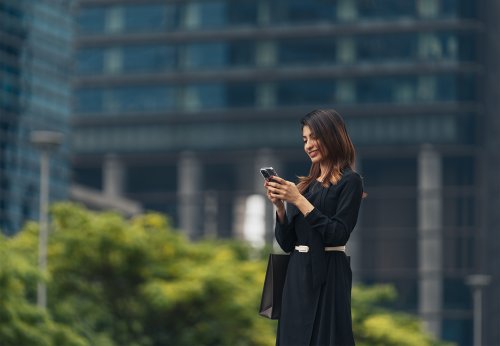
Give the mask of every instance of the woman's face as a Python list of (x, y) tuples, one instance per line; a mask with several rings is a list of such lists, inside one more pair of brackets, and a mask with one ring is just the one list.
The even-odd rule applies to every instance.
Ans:
[(311, 159), (312, 163), (318, 163), (324, 160), (324, 158), (319, 150), (321, 145), (320, 141), (312, 134), (310, 128), (307, 126), (303, 126), (303, 133), (304, 149)]

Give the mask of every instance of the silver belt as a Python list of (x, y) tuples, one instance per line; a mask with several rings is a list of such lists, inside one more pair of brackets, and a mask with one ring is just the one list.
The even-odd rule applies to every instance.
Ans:
[[(345, 253), (345, 246), (338, 246), (334, 247), (325, 247), (325, 251), (344, 251)], [(295, 246), (295, 250), (297, 250), (300, 252), (306, 252), (306, 254), (309, 250), (309, 246), (305, 246), (301, 245), (303, 246)]]

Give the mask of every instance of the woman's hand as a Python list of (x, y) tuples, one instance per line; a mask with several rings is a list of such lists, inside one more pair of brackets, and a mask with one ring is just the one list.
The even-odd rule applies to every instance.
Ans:
[(264, 185), (267, 190), (267, 196), (270, 201), (275, 205), (278, 211), (284, 211), (284, 202), (280, 199), (277, 197), (271, 195), (269, 188), (269, 184), (271, 184), (267, 178)]
[(294, 183), (287, 181), (279, 177), (274, 177), (273, 175), (272, 179), (276, 181), (267, 183), (268, 195), (272, 198), (277, 198), (283, 201), (297, 205), (298, 201), (304, 198), (300, 193), (297, 187)]

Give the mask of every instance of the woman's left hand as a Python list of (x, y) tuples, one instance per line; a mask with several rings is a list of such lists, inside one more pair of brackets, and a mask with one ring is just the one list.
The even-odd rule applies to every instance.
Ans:
[(272, 197), (276, 197), (282, 200), (296, 205), (299, 200), (303, 197), (300, 193), (297, 187), (294, 183), (287, 181), (277, 176), (273, 176), (272, 179), (277, 182), (269, 182), (267, 185)]

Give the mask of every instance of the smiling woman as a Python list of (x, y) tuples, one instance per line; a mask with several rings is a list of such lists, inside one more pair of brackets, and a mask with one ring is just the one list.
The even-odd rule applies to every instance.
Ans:
[[(362, 177), (354, 169), (355, 152), (344, 122), (338, 113), (333, 110), (318, 110), (310, 113), (301, 119), (304, 148), (312, 162), (309, 176), (301, 177), (298, 185), (277, 177), (270, 177), (277, 182), (266, 181), (267, 195), (277, 208), (275, 236), (283, 251), (291, 253), (283, 292), (281, 310), (277, 334), (277, 345), (354, 345), (351, 312), (351, 299), (352, 273), (349, 260), (345, 253), (345, 246), (356, 224), (361, 201), (366, 195), (363, 191)], [(289, 204), (285, 212), (284, 201)]]

